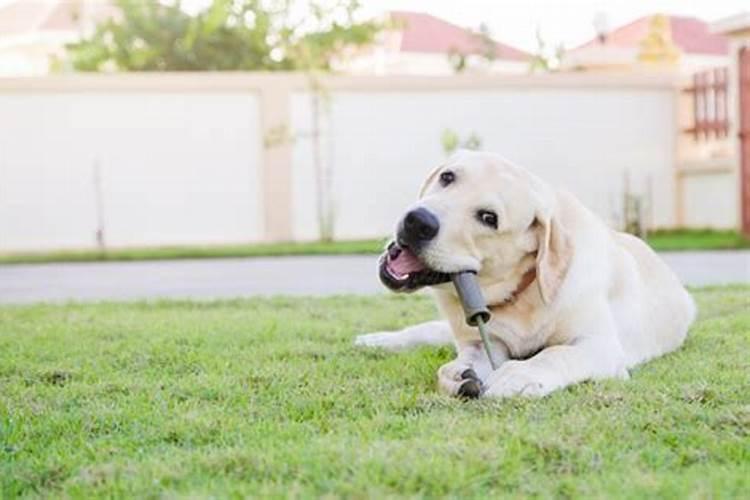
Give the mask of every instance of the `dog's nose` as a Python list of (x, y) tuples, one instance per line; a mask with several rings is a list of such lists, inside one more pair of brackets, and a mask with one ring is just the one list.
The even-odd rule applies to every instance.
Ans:
[(431, 240), (437, 235), (440, 226), (437, 217), (425, 208), (418, 208), (408, 212), (405, 216), (402, 222), (401, 229), (399, 232), (399, 239), (409, 247), (416, 248)]

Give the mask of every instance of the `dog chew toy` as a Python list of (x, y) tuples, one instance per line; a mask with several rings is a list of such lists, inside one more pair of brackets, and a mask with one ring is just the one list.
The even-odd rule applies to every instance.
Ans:
[(451, 278), (456, 289), (464, 311), (466, 323), (470, 326), (478, 328), (480, 336), (491, 366), (493, 370), (497, 369), (497, 365), (493, 357), (490, 346), (486, 324), (491, 319), (491, 314), (482, 293), (476, 278), (476, 273), (469, 271), (452, 274)]

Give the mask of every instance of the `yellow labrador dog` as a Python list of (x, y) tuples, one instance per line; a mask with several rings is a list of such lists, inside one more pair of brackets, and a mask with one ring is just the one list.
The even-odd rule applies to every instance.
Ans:
[[(580, 381), (613, 377), (628, 378), (628, 368), (680, 347), (695, 316), (694, 301), (670, 269), (648, 246), (634, 236), (614, 231), (567, 192), (557, 191), (529, 172), (491, 153), (461, 151), (427, 177), (417, 201), (399, 222), (394, 240), (380, 259), (380, 280), (393, 291), (408, 292), (427, 286), (432, 288), (444, 321), (429, 322), (395, 332), (379, 332), (357, 337), (357, 345), (397, 349), (424, 344), (456, 343), (457, 357), (437, 370), (439, 388), (451, 395), (475, 397), (541, 396)], [(489, 324), (493, 353), (500, 366), (493, 372), (475, 329), (468, 326), (448, 274), (468, 270), (475, 272), (493, 316)]]

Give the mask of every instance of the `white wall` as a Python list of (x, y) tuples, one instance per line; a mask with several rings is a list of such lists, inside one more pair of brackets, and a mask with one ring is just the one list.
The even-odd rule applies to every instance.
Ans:
[[(319, 237), (311, 128), (311, 102), (304, 74), (192, 74), (77, 76), (0, 82), (0, 251), (93, 247), (97, 228), (93, 166), (101, 168), (106, 242), (111, 247), (250, 242), (274, 237), (307, 240)], [(476, 132), (486, 149), (499, 152), (556, 185), (569, 189), (614, 226), (620, 223), (623, 178), (629, 171), (631, 191), (650, 196), (655, 227), (674, 227), (678, 219), (675, 213), (676, 87), (672, 80), (650, 76), (566, 75), (498, 77), (463, 76), (446, 78), (408, 77), (333, 77), (325, 79), (320, 147), (324, 167), (330, 169), (336, 237), (344, 239), (381, 237), (389, 234), (406, 207), (413, 202), (425, 174), (445, 159), (440, 137), (447, 128), (465, 137)], [(280, 105), (288, 94), (289, 122)], [(278, 140), (279, 130), (290, 132), (291, 141)], [(290, 182), (291, 194), (277, 187), (279, 182)]]
[(686, 226), (700, 228), (733, 229), (737, 227), (739, 214), (738, 201), (737, 173), (731, 170), (726, 172), (708, 173), (700, 173), (684, 177), (684, 205), (685, 209), (684, 222)]
[(93, 165), (99, 164), (101, 172), (106, 244), (113, 246), (140, 246), (182, 244), (214, 244), (261, 239), (258, 170), (260, 158), (260, 140), (257, 97), (252, 93), (158, 92), (125, 91), (100, 93), (92, 91), (48, 93), (18, 92), (0, 93), (0, 251), (90, 247), (95, 245), (96, 217)]
[[(339, 63), (337, 69), (345, 73), (359, 75), (407, 75), (456, 76), (456, 71), (447, 54), (437, 53), (403, 52), (399, 49), (389, 50), (376, 49), (371, 52)], [(528, 61), (497, 59), (489, 63), (482, 56), (467, 56), (465, 73), (497, 73), (511, 75), (520, 75), (529, 73), (530, 65)]]
[[(651, 190), (653, 225), (661, 227), (673, 226), (675, 221), (673, 182), (675, 126), (674, 89), (634, 89), (547, 87), (527, 89), (508, 87), (495, 89), (410, 92), (340, 91), (329, 93), (326, 128), (323, 143), (324, 159), (332, 165), (333, 175), (336, 237), (345, 239), (378, 237), (389, 233), (406, 206), (413, 202), (422, 179), (445, 158), (440, 139), (444, 130), (452, 129), (464, 137), (475, 131), (482, 140), (484, 149), (495, 151), (528, 168), (555, 185), (571, 190), (599, 214), (614, 223), (619, 222), (624, 172), (630, 171), (631, 190), (645, 195)], [(316, 236), (314, 178), (309, 138), (310, 110), (308, 94), (298, 93), (293, 100), (293, 128), (297, 133), (294, 152), (295, 191), (294, 204), (294, 235), (304, 240)]]

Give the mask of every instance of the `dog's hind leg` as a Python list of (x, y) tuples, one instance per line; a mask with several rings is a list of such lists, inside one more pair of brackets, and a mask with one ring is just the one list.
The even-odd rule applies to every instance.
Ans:
[(447, 345), (453, 342), (453, 337), (451, 329), (447, 321), (432, 321), (423, 323), (397, 331), (378, 332), (367, 334), (357, 336), (354, 343), (358, 346), (369, 347), (376, 347), (396, 351), (424, 345)]

